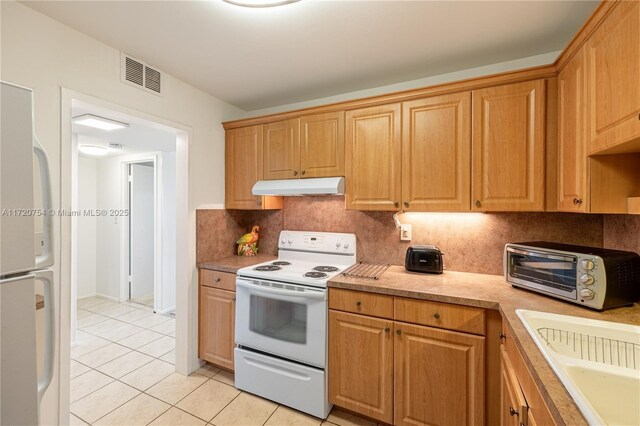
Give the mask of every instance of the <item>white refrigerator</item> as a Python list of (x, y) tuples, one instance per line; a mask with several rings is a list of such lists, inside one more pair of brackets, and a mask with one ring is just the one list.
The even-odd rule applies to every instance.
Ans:
[[(0, 425), (38, 425), (39, 403), (52, 379), (55, 355), (54, 348), (54, 317), (55, 307), (53, 297), (53, 254), (51, 200), (51, 186), (47, 156), (35, 137), (33, 122), (33, 98), (31, 90), (1, 81), (0, 94), (0, 264)], [(36, 328), (36, 288), (40, 288), (44, 297), (44, 329), (40, 337), (45, 341), (40, 343), (43, 353), (38, 354)], [(38, 357), (44, 360), (38, 369)], [(40, 225), (36, 236), (36, 221)]]

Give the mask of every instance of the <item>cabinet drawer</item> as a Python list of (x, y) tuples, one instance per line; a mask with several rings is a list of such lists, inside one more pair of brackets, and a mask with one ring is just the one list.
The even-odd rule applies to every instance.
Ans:
[(329, 298), (329, 307), (332, 309), (384, 318), (393, 319), (393, 297), (389, 296), (363, 292), (338, 289), (330, 289)]
[(236, 274), (216, 271), (212, 270), (204, 269), (200, 269), (200, 285), (231, 291), (235, 291), (236, 289), (235, 280), (236, 282)]
[(482, 335), (485, 335), (485, 314), (483, 309), (437, 302), (411, 299), (395, 297), (395, 319), (400, 321), (453, 330)]

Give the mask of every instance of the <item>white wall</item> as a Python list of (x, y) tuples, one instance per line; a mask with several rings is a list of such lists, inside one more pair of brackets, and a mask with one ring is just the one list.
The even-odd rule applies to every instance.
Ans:
[(175, 310), (176, 304), (176, 220), (176, 156), (175, 152), (165, 152), (162, 156), (161, 164), (163, 189), (162, 194), (161, 222), (162, 226), (162, 257), (161, 261), (162, 267), (162, 296), (159, 311), (164, 312)]
[[(77, 298), (79, 299), (96, 295), (96, 256), (97, 224), (96, 217), (82, 215), (76, 218), (77, 222)], [(96, 159), (78, 156), (78, 208), (81, 212), (86, 209), (95, 210), (97, 205), (97, 186), (96, 174), (97, 164)]]
[[(220, 122), (242, 114), (242, 111), (169, 75), (163, 75), (163, 97), (156, 96), (120, 82), (120, 52), (21, 4), (13, 1), (1, 1), (0, 6), (0, 79), (34, 89), (35, 129), (49, 155), (53, 180), (53, 203), (55, 208), (70, 208), (70, 182), (66, 182), (63, 190), (60, 176), (69, 172), (61, 169), (61, 159), (70, 157), (70, 153), (61, 153), (61, 87), (177, 123), (190, 129), (189, 154), (188, 200), (184, 204), (188, 209), (189, 230), (187, 234), (189, 251), (179, 255), (188, 257), (189, 265), (188, 276), (177, 283), (179, 292), (185, 294), (191, 316), (177, 319), (177, 335), (176, 366), (182, 372), (195, 367), (197, 334), (197, 277), (195, 265), (195, 209), (200, 205), (224, 202), (224, 132)], [(68, 227), (69, 219), (54, 218), (55, 253), (56, 296), (59, 306), (57, 329), (66, 346), (69, 342), (70, 304), (70, 235), (61, 235), (61, 225)], [(52, 390), (62, 386), (60, 395), (63, 407), (68, 406), (68, 381), (57, 382), (58, 373), (68, 379), (70, 366), (65, 362), (59, 364)], [(57, 400), (45, 400), (43, 404), (45, 422), (57, 405)], [(57, 351), (66, 359), (70, 349), (58, 346)], [(60, 412), (60, 421), (68, 424), (68, 413)], [(66, 194), (62, 206), (62, 194)], [(181, 337), (181, 329), (187, 332)]]
[[(125, 218), (106, 215), (96, 218), (97, 226), (96, 253), (99, 260), (97, 264), (97, 278), (96, 291), (99, 295), (117, 300), (120, 296), (121, 267), (121, 233)], [(97, 194), (96, 208), (100, 210), (123, 209), (123, 178), (124, 174), (120, 157), (96, 159)]]
[(144, 164), (131, 164), (131, 171), (132, 183), (131, 188), (129, 209), (130, 221), (130, 237), (131, 280), (130, 295), (131, 299), (142, 297), (154, 296), (155, 260), (155, 223), (156, 219), (155, 184), (155, 169), (152, 162), (151, 166)]
[(562, 51), (556, 51), (543, 54), (495, 64), (463, 70), (445, 74), (372, 88), (333, 96), (284, 105), (250, 111), (238, 118), (252, 117), (305, 108), (380, 95), (396, 92), (420, 88), (477, 77), (543, 65), (552, 64)]

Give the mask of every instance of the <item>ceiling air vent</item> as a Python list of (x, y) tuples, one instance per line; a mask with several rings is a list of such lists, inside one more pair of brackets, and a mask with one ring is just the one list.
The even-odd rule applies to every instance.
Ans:
[(150, 67), (142, 61), (133, 58), (123, 53), (122, 52), (121, 71), (121, 80), (126, 83), (152, 93), (159, 95), (162, 93), (162, 72)]

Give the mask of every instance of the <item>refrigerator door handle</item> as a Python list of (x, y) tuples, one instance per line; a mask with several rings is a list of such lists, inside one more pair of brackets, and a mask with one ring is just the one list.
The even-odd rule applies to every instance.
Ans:
[(36, 137), (34, 136), (33, 144), (35, 153), (37, 158), (40, 171), (41, 192), (42, 200), (42, 207), (45, 211), (43, 218), (43, 249), (41, 255), (36, 256), (36, 268), (43, 268), (53, 265), (53, 211), (51, 191), (51, 178), (48, 160), (48, 156)]
[(45, 341), (44, 348), (44, 368), (41, 376), (38, 377), (37, 386), (39, 401), (41, 401), (44, 394), (52, 380), (53, 374), (55, 354), (55, 343), (54, 339), (55, 331), (55, 310), (53, 294), (53, 272), (50, 270), (36, 272), (35, 279), (43, 283), (44, 290), (45, 328), (44, 337)]

